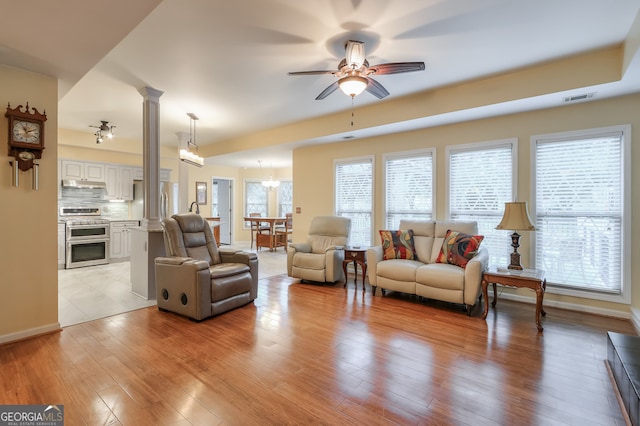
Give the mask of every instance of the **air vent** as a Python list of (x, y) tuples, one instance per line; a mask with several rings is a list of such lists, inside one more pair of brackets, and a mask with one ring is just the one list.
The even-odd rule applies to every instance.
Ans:
[(582, 101), (589, 99), (590, 99), (596, 96), (596, 92), (589, 92), (591, 93), (586, 93), (572, 96), (564, 97), (563, 100), (564, 103), (568, 103)]

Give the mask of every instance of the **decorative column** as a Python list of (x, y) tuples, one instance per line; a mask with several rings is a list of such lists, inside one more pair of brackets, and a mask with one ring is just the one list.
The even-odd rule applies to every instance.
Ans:
[(149, 87), (143, 87), (138, 91), (143, 97), (143, 162), (144, 184), (144, 216), (140, 228), (135, 228), (131, 235), (131, 262), (130, 272), (132, 292), (147, 300), (156, 298), (155, 271), (155, 258), (165, 256), (165, 251), (162, 225), (159, 218), (160, 204), (160, 182), (159, 178), (160, 164), (159, 121), (159, 99), (163, 92)]
[(160, 166), (159, 120), (159, 99), (163, 92), (149, 87), (143, 87), (138, 91), (144, 97), (143, 108), (143, 162), (144, 184), (144, 219), (141, 225), (143, 229), (152, 230), (163, 230), (159, 218), (160, 204), (160, 182), (159, 178)]

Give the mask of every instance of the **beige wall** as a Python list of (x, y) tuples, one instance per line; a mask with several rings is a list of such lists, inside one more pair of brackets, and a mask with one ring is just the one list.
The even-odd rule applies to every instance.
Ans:
[[(632, 164), (640, 164), (640, 151), (637, 147), (640, 142), (640, 94), (618, 98), (492, 118), (360, 140), (353, 140), (326, 145), (317, 145), (295, 150), (293, 156), (294, 207), (301, 207), (301, 214), (294, 214), (294, 241), (304, 241), (310, 221), (314, 215), (334, 214), (333, 187), (333, 163), (335, 159), (375, 155), (375, 190), (374, 231), (384, 228), (382, 184), (382, 156), (386, 153), (432, 147), (436, 147), (436, 219), (445, 219), (447, 201), (445, 192), (446, 166), (446, 146), (514, 138), (518, 138), (518, 200), (530, 201), (531, 168), (530, 139), (532, 135), (625, 124), (632, 124)], [(625, 315), (629, 314), (629, 306), (585, 299), (548, 294), (544, 300), (592, 307), (590, 310)], [(638, 184), (638, 173), (637, 168), (632, 171), (632, 235), (637, 235), (640, 230), (640, 188)], [(640, 309), (640, 264), (636, 261), (632, 266), (632, 306)], [(529, 265), (529, 235), (525, 234), (521, 242), (522, 261), (525, 266)], [(632, 252), (625, 255), (628, 262), (635, 258), (640, 249), (640, 239), (632, 239)], [(522, 296), (533, 296), (522, 290)]]
[(39, 191), (31, 190), (31, 172), (19, 172), (19, 187), (12, 187), (11, 168), (8, 163), (7, 148), (8, 121), (3, 116), (0, 120), (1, 160), (0, 173), (0, 198), (2, 202), (2, 219), (0, 223), (0, 234), (2, 238), (0, 249), (0, 343), (58, 329), (57, 232), (57, 97), (57, 80), (52, 78), (0, 65), (0, 105), (5, 106), (10, 103), (12, 108), (27, 102), (41, 112), (46, 111), (47, 119), (45, 126), (45, 149), (40, 164)]

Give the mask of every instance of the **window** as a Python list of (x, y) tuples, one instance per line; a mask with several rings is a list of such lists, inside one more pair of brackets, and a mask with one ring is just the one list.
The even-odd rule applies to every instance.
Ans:
[[(266, 187), (262, 185), (261, 181), (245, 180), (244, 184), (245, 186), (245, 216), (249, 216), (250, 213), (259, 213), (263, 216), (268, 216), (268, 191)], [(249, 228), (251, 223), (245, 222), (245, 227)]]
[(430, 220), (433, 215), (433, 191), (434, 175), (433, 164), (434, 150), (422, 150), (418, 151), (386, 155), (384, 160), (385, 168), (385, 221), (387, 229), (398, 229), (401, 219), (415, 219)]
[(508, 233), (494, 229), (502, 219), (505, 203), (515, 200), (517, 145), (517, 139), (510, 140), (473, 144), (448, 148), (449, 172), (449, 217), (453, 220), (470, 220), (477, 221), (479, 234), (485, 237), (481, 244), (489, 250), (489, 264), (508, 266), (509, 256), (512, 250)]
[(280, 185), (278, 188), (278, 216), (283, 217), (288, 213), (293, 213), (292, 206), (292, 181), (281, 181)]
[(589, 297), (607, 300), (629, 299), (628, 292), (624, 294), (629, 265), (625, 258), (629, 246), (630, 226), (624, 219), (629, 211), (627, 193), (630, 182), (629, 152), (630, 126), (619, 127), (532, 137), (532, 147), (535, 164), (534, 188), (535, 196), (534, 212), (537, 230), (535, 234), (535, 265), (546, 272), (547, 281), (558, 289), (575, 289), (592, 293)]
[(351, 218), (351, 228), (349, 242), (352, 245), (370, 246), (372, 234), (373, 188), (373, 157), (362, 159), (340, 160), (335, 162), (335, 211), (337, 216), (347, 217)]

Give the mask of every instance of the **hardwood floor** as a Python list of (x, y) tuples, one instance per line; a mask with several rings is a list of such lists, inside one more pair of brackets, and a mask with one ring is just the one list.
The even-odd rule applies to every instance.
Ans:
[(485, 322), (480, 318), (482, 307), (476, 306), (470, 318), (456, 306), (427, 302), (392, 293), (384, 297), (354, 289), (351, 278), (346, 290), (341, 285), (325, 286), (299, 283), (282, 275), (260, 280), (259, 297), (255, 303), (198, 323), (151, 307), (64, 328), (62, 332), (0, 347), (0, 404), (64, 404), (66, 425), (87, 424), (157, 425), (347, 424), (386, 425), (616, 425), (625, 423), (606, 371), (606, 330), (635, 335), (631, 322), (548, 308), (543, 333), (536, 332), (533, 306), (500, 299), (496, 310), (491, 309)]

